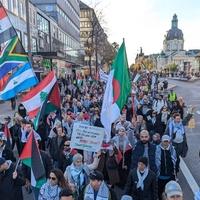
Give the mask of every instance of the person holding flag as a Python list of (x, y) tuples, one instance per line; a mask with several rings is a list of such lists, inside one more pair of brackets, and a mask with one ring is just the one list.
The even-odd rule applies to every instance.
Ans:
[(35, 137), (37, 141), (41, 141), (41, 138), (39, 134), (34, 130), (32, 121), (25, 121), (25, 125), (24, 130), (22, 133), (21, 140), (22, 144), (22, 148), (24, 147), (28, 140), (28, 137), (29, 139), (31, 133), (33, 132)]
[(11, 160), (7, 160), (4, 158), (0, 157), (0, 198), (3, 200), (23, 200), (22, 187), (23, 186), (25, 185), (25, 180), (22, 175), (20, 171), (17, 167), (14, 167), (14, 165)]
[(16, 160), (15, 156), (14, 155), (12, 150), (6, 145), (7, 141), (6, 136), (5, 138), (4, 132), (0, 132), (0, 157), (2, 157), (6, 159), (7, 160), (12, 160), (10, 161), (15, 162)]
[(41, 187), (46, 181), (46, 173), (41, 155), (40, 151), (39, 150), (37, 140), (33, 130), (31, 130), (27, 139), (27, 141), (23, 149), (19, 158), (23, 165), (22, 170), (23, 168), (23, 172), (26, 178), (26, 186), (29, 186), (30, 182), (33, 190), (35, 200), (37, 200), (38, 199), (39, 191)]
[(106, 134), (105, 137), (106, 142), (109, 142), (111, 137), (111, 124), (117, 120), (120, 116), (120, 113), (127, 101), (128, 96), (130, 95), (131, 89), (131, 84), (129, 74), (128, 64), (126, 52), (125, 42), (123, 40), (123, 42), (115, 58), (107, 81), (106, 88), (104, 95), (102, 108), (101, 113), (101, 121), (105, 129)]

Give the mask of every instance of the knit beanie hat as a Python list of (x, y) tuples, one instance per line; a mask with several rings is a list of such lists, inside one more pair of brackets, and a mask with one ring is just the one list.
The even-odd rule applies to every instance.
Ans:
[(148, 166), (148, 158), (146, 157), (140, 157), (138, 161), (138, 162), (142, 162), (145, 166)]

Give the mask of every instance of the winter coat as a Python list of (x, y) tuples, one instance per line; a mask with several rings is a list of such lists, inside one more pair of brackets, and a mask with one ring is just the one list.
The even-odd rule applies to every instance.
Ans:
[(49, 151), (51, 156), (54, 161), (58, 161), (60, 151), (63, 147), (64, 143), (67, 139), (66, 136), (63, 136), (61, 142), (59, 146), (58, 143), (58, 136), (57, 136), (53, 138), (52, 138), (50, 142), (50, 146)]
[(21, 176), (20, 171), (18, 171), (18, 175), (16, 179), (13, 179), (13, 173), (15, 170), (15, 168), (13, 164), (11, 164), (9, 168), (5, 172), (1, 172), (0, 175), (0, 199), (5, 200), (23, 200), (22, 189), (22, 187), (25, 183), (25, 179)]
[[(173, 146), (171, 145), (169, 146), (167, 150), (163, 150), (161, 146), (162, 145), (157, 145), (156, 148), (156, 165), (158, 170), (157, 174), (159, 177), (161, 169), (161, 165), (163, 165), (165, 163), (169, 163), (169, 161), (164, 161), (164, 163), (162, 163), (162, 159), (166, 159), (164, 158), (166, 157), (162, 158), (162, 151), (166, 151), (170, 152), (171, 158), (171, 162), (173, 163), (173, 167), (172, 171), (171, 171), (171, 176), (173, 176), (176, 169), (176, 163), (177, 159), (176, 152)], [(167, 167), (169, 171), (170, 168), (170, 166)], [(170, 172), (167, 172), (169, 173), (170, 173)]]
[[(132, 153), (132, 157), (131, 168), (132, 169), (136, 168), (138, 163), (139, 158), (143, 156), (144, 152), (144, 144), (141, 143), (141, 141), (138, 141), (135, 147), (135, 148)], [(150, 168), (154, 173), (157, 173), (157, 169), (155, 161), (155, 156), (156, 146), (150, 143), (148, 143), (148, 156)]]
[(5, 147), (2, 153), (2, 157), (6, 159), (7, 160), (12, 160), (10, 161), (15, 162), (16, 160), (15, 156), (14, 156), (13, 152), (10, 148), (6, 147)]
[(132, 170), (131, 170), (128, 177), (127, 183), (125, 187), (125, 194), (128, 195), (133, 196), (131, 197), (135, 200), (157, 200), (158, 198), (157, 186), (156, 177), (155, 173), (150, 170), (149, 171), (147, 176), (144, 181), (144, 188), (143, 192), (142, 190), (137, 188), (137, 184), (138, 180), (137, 171), (136, 169)]
[(97, 170), (101, 171), (104, 175), (104, 180), (110, 184), (110, 185), (114, 185), (120, 182), (119, 174), (118, 169), (118, 164), (116, 160), (115, 154), (111, 155), (109, 155), (108, 151), (103, 153), (102, 153), (100, 157), (99, 166), (98, 164)]
[[(107, 188), (108, 186), (109, 193), (109, 198), (108, 196), (107, 200), (117, 200), (117, 197), (115, 193), (111, 188), (104, 183), (106, 186)], [(87, 191), (87, 187), (88, 189), (89, 183), (88, 185), (84, 187), (81, 193), (78, 198), (78, 200), (84, 200), (85, 194)], [(105, 200), (107, 198), (101, 198)], [(95, 200), (93, 199), (95, 198), (91, 199), (91, 200)]]
[(64, 172), (67, 166), (71, 165), (73, 160), (73, 156), (78, 152), (74, 149), (70, 150), (70, 153), (67, 155), (64, 154), (63, 150), (61, 150), (59, 155), (58, 164), (59, 169), (60, 169)]

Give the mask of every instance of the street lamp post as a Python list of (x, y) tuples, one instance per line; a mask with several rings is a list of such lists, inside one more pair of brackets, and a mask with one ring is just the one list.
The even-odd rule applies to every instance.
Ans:
[(28, 49), (28, 56), (30, 61), (32, 62), (32, 58), (31, 45), (31, 33), (30, 28), (29, 13), (29, 1), (27, 0), (25, 1), (26, 11), (26, 21), (27, 31), (27, 35)]

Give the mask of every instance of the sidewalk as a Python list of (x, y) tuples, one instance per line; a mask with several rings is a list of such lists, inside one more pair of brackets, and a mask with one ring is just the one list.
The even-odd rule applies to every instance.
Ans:
[(200, 80), (200, 78), (196, 77), (192, 77), (192, 78), (188, 80), (187, 78), (179, 77), (168, 77), (169, 80), (176, 80), (180, 81), (193, 82), (199, 80)]

